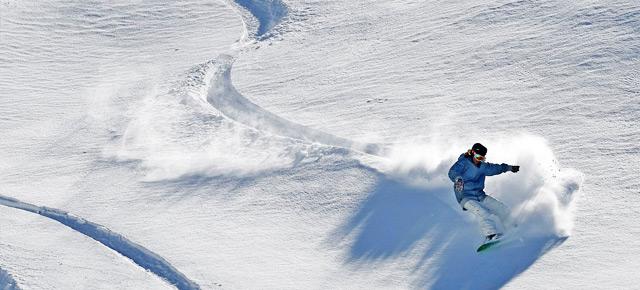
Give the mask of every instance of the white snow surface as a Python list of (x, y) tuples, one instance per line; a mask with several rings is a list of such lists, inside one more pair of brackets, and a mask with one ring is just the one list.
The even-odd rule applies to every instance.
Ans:
[[(155, 254), (203, 289), (632, 289), (640, 285), (640, 254), (638, 196), (640, 164), (640, 5), (632, 1), (340, 1), (290, 0), (186, 1), (56, 1), (48, 2), (0, 1), (0, 195), (74, 214), (72, 220), (88, 220)], [(0, 289), (160, 289), (171, 283), (79, 231), (31, 212), (0, 206)], [(473, 218), (458, 207), (446, 172), (457, 157), (477, 141), (487, 146), (489, 162), (521, 165), (521, 171), (487, 178), (486, 191), (508, 205), (520, 224), (503, 246), (479, 255), (474, 250), (483, 239)]]

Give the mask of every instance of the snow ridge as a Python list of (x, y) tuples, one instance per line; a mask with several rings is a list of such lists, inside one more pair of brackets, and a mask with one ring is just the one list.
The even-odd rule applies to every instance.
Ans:
[(16, 282), (10, 274), (1, 268), (0, 269), (0, 289), (3, 290), (19, 290), (20, 288), (18, 287)]
[[(83, 234), (97, 241), (130, 259), (142, 268), (148, 270), (171, 283), (179, 289), (200, 289), (200, 287), (175, 268), (167, 261), (157, 254), (132, 241), (117, 233), (113, 232), (105, 227), (69, 213), (56, 209), (38, 206), (0, 195), (0, 204), (6, 206), (38, 214), (45, 217), (55, 220), (70, 228)], [(0, 285), (2, 285), (2, 274), (0, 271)]]

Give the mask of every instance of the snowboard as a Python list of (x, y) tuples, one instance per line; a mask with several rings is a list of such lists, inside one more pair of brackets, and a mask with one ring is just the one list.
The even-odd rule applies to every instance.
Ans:
[(485, 252), (491, 249), (495, 249), (504, 246), (512, 245), (514, 243), (523, 243), (523, 238), (519, 235), (517, 231), (512, 231), (514, 232), (509, 232), (501, 237), (499, 239), (483, 243), (477, 248), (476, 252), (480, 253)]
[(481, 252), (485, 251), (499, 244), (502, 240), (502, 238), (500, 239), (494, 240), (487, 242), (484, 243), (477, 248), (476, 252), (480, 253)]

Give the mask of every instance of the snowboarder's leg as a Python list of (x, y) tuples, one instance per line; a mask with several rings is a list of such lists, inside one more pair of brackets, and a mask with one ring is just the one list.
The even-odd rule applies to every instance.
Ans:
[(479, 221), (481, 230), (485, 237), (496, 234), (499, 234), (499, 232), (494, 221), (491, 218), (492, 213), (479, 202), (474, 200), (467, 200), (463, 202), (462, 206), (470, 212), (477, 216)]
[(509, 228), (513, 227), (510, 211), (503, 203), (496, 199), (492, 197), (487, 195), (482, 202), (483, 206), (489, 210), (492, 213), (498, 217), (502, 224)]

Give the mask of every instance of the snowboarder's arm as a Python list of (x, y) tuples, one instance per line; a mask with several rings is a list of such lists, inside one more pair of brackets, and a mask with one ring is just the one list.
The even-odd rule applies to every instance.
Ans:
[(511, 170), (511, 166), (507, 164), (503, 163), (502, 164), (484, 163), (486, 169), (485, 170), (485, 175), (488, 176), (497, 175), (508, 171)]
[(448, 173), (448, 176), (452, 182), (456, 182), (456, 178), (460, 177), (464, 171), (465, 167), (464, 163), (460, 160), (458, 160), (450, 169)]

